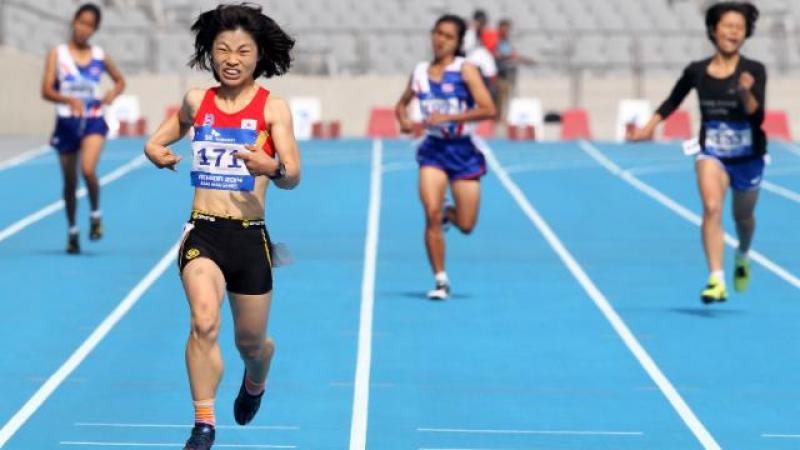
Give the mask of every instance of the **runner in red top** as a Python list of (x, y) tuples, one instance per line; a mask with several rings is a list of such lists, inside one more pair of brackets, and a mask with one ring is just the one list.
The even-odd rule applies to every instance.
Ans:
[(223, 5), (200, 15), (192, 28), (196, 38), (192, 66), (211, 71), (220, 85), (207, 90), (193, 89), (187, 92), (180, 111), (165, 121), (147, 143), (145, 153), (157, 167), (174, 169), (182, 158), (167, 148), (193, 128), (191, 183), (195, 188), (191, 218), (186, 225), (178, 259), (183, 284), (191, 311), (191, 327), (186, 349), (186, 361), (195, 411), (194, 427), (184, 449), (210, 450), (215, 438), (215, 396), (223, 371), (223, 361), (217, 339), (220, 327), (220, 310), (227, 290), (233, 315), (236, 344), (245, 366), (239, 393), (234, 403), (234, 417), (240, 425), (249, 423), (259, 409), (275, 344), (266, 334), (272, 292), (271, 247), (264, 220), (267, 185), (271, 179), (278, 188), (291, 189), (298, 185), (300, 174), (299, 153), (292, 129), (291, 115), (287, 103), (256, 84), (255, 78), (284, 74), (290, 66), (290, 51), (295, 42), (258, 7), (249, 5)]

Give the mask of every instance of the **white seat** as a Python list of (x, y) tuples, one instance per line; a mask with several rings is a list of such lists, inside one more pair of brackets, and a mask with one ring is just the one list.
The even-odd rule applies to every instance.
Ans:
[(645, 125), (652, 115), (652, 108), (650, 102), (645, 99), (624, 99), (619, 102), (618, 110), (615, 133), (616, 141), (621, 142), (625, 141), (626, 130), (629, 124), (635, 124), (636, 127), (641, 127)]
[(507, 117), (507, 122), (512, 125), (533, 126), (535, 131), (535, 136), (538, 141), (544, 139), (544, 115), (541, 100), (538, 98), (527, 97), (523, 98), (512, 98), (509, 105), (509, 109)]
[(315, 97), (293, 97), (288, 100), (292, 114), (295, 138), (299, 140), (307, 140), (312, 138), (313, 123), (321, 121), (321, 102), (319, 98)]

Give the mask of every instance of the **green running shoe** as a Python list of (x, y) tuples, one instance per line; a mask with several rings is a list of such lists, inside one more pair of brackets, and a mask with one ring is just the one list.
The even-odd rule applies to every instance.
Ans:
[(749, 258), (737, 254), (735, 259), (734, 276), (734, 288), (736, 292), (743, 292), (748, 288), (750, 281), (751, 268)]
[(725, 302), (727, 296), (725, 283), (712, 276), (709, 279), (705, 289), (701, 293), (701, 299), (704, 304), (710, 304), (716, 302)]

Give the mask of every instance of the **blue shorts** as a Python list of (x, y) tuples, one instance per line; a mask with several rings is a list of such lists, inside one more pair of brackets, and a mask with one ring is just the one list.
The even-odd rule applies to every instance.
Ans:
[(451, 181), (455, 180), (478, 179), (486, 174), (486, 165), (484, 157), (469, 137), (464, 138), (446, 139), (427, 136), (418, 149), (416, 158), (420, 167), (435, 167), (443, 170)]
[(55, 129), (51, 138), (50, 143), (60, 154), (67, 154), (79, 152), (82, 139), (89, 135), (96, 134), (106, 136), (108, 131), (108, 127), (103, 117), (95, 117), (82, 119), (78, 117), (58, 117), (56, 122)]
[(765, 163), (762, 156), (742, 160), (728, 161), (701, 152), (697, 157), (697, 160), (714, 160), (724, 168), (728, 175), (730, 180), (730, 186), (737, 191), (751, 191), (759, 189), (763, 178)]

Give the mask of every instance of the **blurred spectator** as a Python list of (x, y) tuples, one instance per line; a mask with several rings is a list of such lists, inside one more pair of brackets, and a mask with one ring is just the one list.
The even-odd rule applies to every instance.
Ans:
[(467, 61), (478, 67), (488, 88), (493, 99), (496, 98), (496, 85), (497, 67), (493, 53), (486, 48), (483, 44), (483, 40), (477, 38), (486, 28), (486, 24), (488, 20), (486, 13), (479, 9), (474, 12), (472, 21), (465, 35), (463, 47), (466, 54)]
[(465, 34), (463, 42), (463, 49), (468, 54), (472, 50), (481, 44), (479, 38), (482, 31), (488, 22), (488, 18), (484, 10), (476, 9), (473, 14), (472, 20)]
[(499, 22), (497, 35), (498, 40), (496, 49), (494, 53), (498, 72), (497, 77), (497, 96), (495, 100), (498, 114), (498, 118), (501, 122), (506, 120), (506, 116), (510, 97), (515, 90), (519, 65), (531, 65), (536, 64), (534, 60), (517, 53), (511, 41), (511, 36), (512, 22), (508, 19), (504, 19)]

